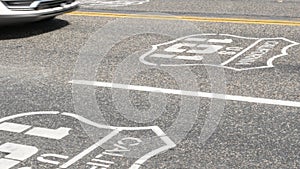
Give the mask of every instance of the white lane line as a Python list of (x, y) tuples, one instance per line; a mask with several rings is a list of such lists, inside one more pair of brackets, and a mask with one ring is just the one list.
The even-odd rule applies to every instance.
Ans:
[(85, 150), (74, 157), (64, 164), (59, 167), (60, 168), (67, 168), (75, 163), (91, 152), (93, 151), (106, 142), (113, 137), (118, 134), (120, 130), (115, 130), (113, 131), (109, 134), (100, 140), (96, 143)]
[(142, 91), (157, 93), (171, 94), (189, 96), (208, 98), (215, 99), (219, 99), (233, 101), (247, 102), (254, 103), (264, 104), (275, 105), (293, 107), (299, 107), (300, 109), (300, 102), (292, 101), (280, 100), (261, 98), (251, 97), (232, 95), (222, 94), (203, 92), (192, 91), (188, 91), (173, 89), (159, 88), (146, 86), (132, 85), (114, 83), (104, 82), (91, 81), (79, 80), (73, 80), (68, 83), (83, 85), (88, 85), (92, 86), (103, 87), (112, 88), (129, 90)]

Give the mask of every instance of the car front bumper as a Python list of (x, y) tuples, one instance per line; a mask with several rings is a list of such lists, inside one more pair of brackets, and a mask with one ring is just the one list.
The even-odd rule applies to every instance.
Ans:
[(57, 7), (46, 9), (36, 10), (20, 11), (16, 11), (8, 9), (0, 2), (0, 25), (12, 24), (13, 23), (18, 23), (33, 22), (53, 17), (69, 12), (73, 11), (79, 8), (79, 4), (78, 2), (74, 2), (70, 4), (63, 5), (59, 7)]

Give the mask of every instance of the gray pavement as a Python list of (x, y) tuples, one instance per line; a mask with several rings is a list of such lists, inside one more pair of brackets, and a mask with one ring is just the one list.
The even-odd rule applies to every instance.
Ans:
[[(211, 1), (203, 0), (189, 0), (188, 2), (180, 0), (151, 0), (142, 4), (138, 5), (132, 5), (120, 4), (120, 6), (116, 6), (109, 4), (104, 4), (94, 0), (86, 1), (81, 0), (82, 5), (81, 10), (110, 10), (114, 11), (135, 12), (156, 12), (173, 14), (182, 15), (196, 15), (218, 17), (232, 17), (255, 18), (277, 18), (291, 20), (299, 20), (299, 0), (284, 0), (282, 3), (278, 0), (253, 0), (249, 1), (239, 0), (209, 0)], [(106, 0), (100, 0), (101, 2)]]
[[(15, 26), (2, 27), (0, 35), (0, 82), (1, 101), (0, 106), (0, 169), (31, 169), (66, 168), (70, 169), (127, 168), (261, 168), (296, 169), (300, 167), (300, 113), (300, 62), (299, 58), (300, 48), (300, 26), (231, 23), (174, 21), (163, 19), (115, 18), (111, 17), (63, 15), (51, 21)], [(286, 0), (281, 3), (274, 0), (258, 1), (199, 1), (151, 0), (145, 4), (113, 7), (84, 4), (80, 11), (127, 13), (144, 12), (156, 12), (187, 16), (264, 19), (274, 19), (278, 18), (290, 21), (299, 21), (299, 1)], [(149, 53), (153, 49), (152, 45), (159, 45), (157, 49)]]

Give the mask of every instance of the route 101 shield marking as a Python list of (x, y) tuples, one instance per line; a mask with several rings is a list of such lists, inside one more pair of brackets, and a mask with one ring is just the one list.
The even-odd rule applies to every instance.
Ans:
[[(288, 55), (287, 50), (292, 47), (300, 44), (293, 41), (282, 37), (276, 38), (255, 38), (224, 34), (198, 34), (184, 37), (168, 42), (152, 46), (152, 50), (144, 54), (139, 58), (142, 63), (154, 66), (195, 66), (197, 65), (221, 67), (238, 71), (268, 68), (274, 67), (272, 62), (277, 58)], [(214, 64), (207, 64), (202, 61), (207, 57), (213, 57), (215, 56), (220, 57), (222, 63)]]
[[(175, 147), (175, 143), (169, 139), (161, 129), (157, 126), (141, 127), (117, 127), (98, 124), (82, 117), (71, 113), (61, 113), (55, 112), (36, 112), (24, 113), (6, 117), (0, 119), (0, 133), (1, 137), (0, 144), (0, 169), (47, 169), (52, 168), (59, 169), (82, 168), (97, 169), (124, 168), (137, 169), (150, 158), (158, 154), (171, 148)], [(106, 134), (100, 137), (98, 141), (92, 142), (82, 129), (81, 126), (82, 123), (95, 128)], [(154, 137), (155, 142), (150, 142), (146, 139), (145, 135)], [(129, 152), (139, 156), (129, 157), (125, 155)], [(150, 143), (151, 146), (145, 145)], [(101, 147), (105, 145), (105, 149)]]

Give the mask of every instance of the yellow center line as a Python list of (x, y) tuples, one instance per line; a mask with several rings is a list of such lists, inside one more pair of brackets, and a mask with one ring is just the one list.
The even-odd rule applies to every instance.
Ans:
[(233, 18), (222, 18), (206, 17), (186, 16), (172, 16), (156, 15), (136, 14), (115, 13), (90, 12), (86, 12), (76, 11), (68, 14), (68, 15), (79, 16), (88, 16), (103, 17), (124, 18), (137, 18), (146, 19), (167, 20), (180, 20), (198, 22), (210, 22), (231, 23), (252, 24), (278, 25), (295, 26), (300, 26), (300, 21), (296, 21), (278, 20), (267, 20), (253, 19)]

